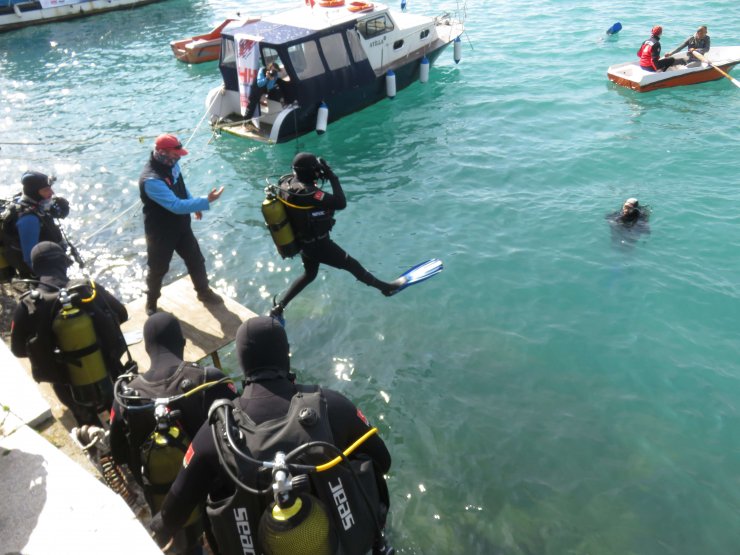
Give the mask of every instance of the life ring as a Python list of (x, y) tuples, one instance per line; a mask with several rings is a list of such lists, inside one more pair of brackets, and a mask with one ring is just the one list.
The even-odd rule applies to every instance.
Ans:
[(322, 7), (339, 7), (344, 6), (345, 2), (344, 0), (320, 0), (318, 4)]
[(370, 2), (356, 1), (352, 1), (347, 8), (351, 12), (368, 12), (374, 10), (374, 4)]

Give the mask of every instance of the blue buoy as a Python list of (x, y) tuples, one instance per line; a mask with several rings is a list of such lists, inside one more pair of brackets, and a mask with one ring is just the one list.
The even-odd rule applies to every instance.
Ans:
[(401, 9), (402, 11), (406, 11), (407, 0), (401, 0)]
[(429, 78), (429, 74), (430, 64), (428, 59), (425, 55), (420, 62), (420, 71), (419, 78), (421, 83), (426, 83)]
[(607, 35), (613, 35), (618, 33), (622, 28), (622, 26), (620, 22), (616, 22), (610, 27), (609, 28), (606, 32)]
[(461, 60), (462, 52), (462, 44), (459, 36), (454, 39), (453, 48), (453, 53), (454, 60), (456, 64)]

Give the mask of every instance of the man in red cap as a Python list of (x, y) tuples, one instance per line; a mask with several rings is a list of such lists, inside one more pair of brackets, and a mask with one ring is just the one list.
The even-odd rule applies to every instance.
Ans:
[(206, 197), (192, 197), (185, 185), (178, 162), (188, 152), (174, 135), (162, 134), (156, 138), (153, 151), (139, 178), (139, 186), (143, 209), (148, 261), (146, 313), (150, 315), (156, 312), (163, 278), (167, 273), (174, 251), (183, 259), (193, 282), (199, 300), (205, 303), (217, 303), (223, 301), (209, 286), (204, 258), (191, 228), (190, 214), (194, 213), (197, 220), (202, 219), (202, 211), (208, 210), (211, 204), (221, 196), (225, 187), (211, 189)]
[(643, 42), (637, 54), (640, 59), (640, 66), (643, 70), (651, 72), (664, 71), (674, 63), (674, 58), (668, 56), (660, 60), (660, 53), (661, 49), (660, 40), (663, 31), (661, 26), (657, 25), (652, 28), (650, 38)]

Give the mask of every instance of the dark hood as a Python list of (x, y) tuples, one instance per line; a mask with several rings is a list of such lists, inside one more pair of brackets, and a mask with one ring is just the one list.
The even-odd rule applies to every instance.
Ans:
[(40, 172), (32, 171), (28, 171), (23, 174), (21, 180), (24, 195), (36, 202), (42, 201), (42, 197), (37, 193), (42, 189), (50, 186), (49, 178), (47, 175)]
[(177, 318), (168, 313), (158, 312), (148, 318), (143, 329), (143, 333), (146, 351), (150, 358), (150, 369), (145, 375), (147, 380), (155, 381), (167, 378), (182, 362), (184, 353), (185, 341), (180, 324)]
[(290, 370), (289, 345), (285, 330), (276, 319), (266, 316), (259, 316), (250, 319), (240, 325), (236, 335), (235, 343), (239, 364), (245, 376), (249, 377), (263, 370), (272, 370), (287, 376)]
[(65, 253), (61, 246), (56, 243), (47, 241), (43, 241), (34, 246), (31, 252), (32, 269), (35, 275), (40, 277), (40, 282), (50, 284), (56, 287), (63, 287), (68, 283), (67, 268), (72, 265), (72, 261)]

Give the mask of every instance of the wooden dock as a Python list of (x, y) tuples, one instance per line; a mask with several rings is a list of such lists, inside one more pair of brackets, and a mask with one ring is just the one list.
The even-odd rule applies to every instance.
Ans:
[[(240, 323), (257, 315), (245, 307), (218, 292), (224, 300), (224, 304), (205, 304), (198, 300), (190, 278), (187, 275), (162, 289), (158, 304), (159, 311), (169, 312), (179, 319), (186, 342), (184, 357), (186, 361), (197, 362), (209, 356), (213, 358), (213, 365), (221, 368), (217, 351), (232, 342)], [(147, 317), (145, 310), (146, 298), (142, 297), (126, 305), (130, 319), (120, 327), (128, 339), (143, 331), (143, 327)], [(140, 374), (148, 370), (150, 362), (142, 338), (138, 342), (129, 345), (132, 357), (138, 362)]]

